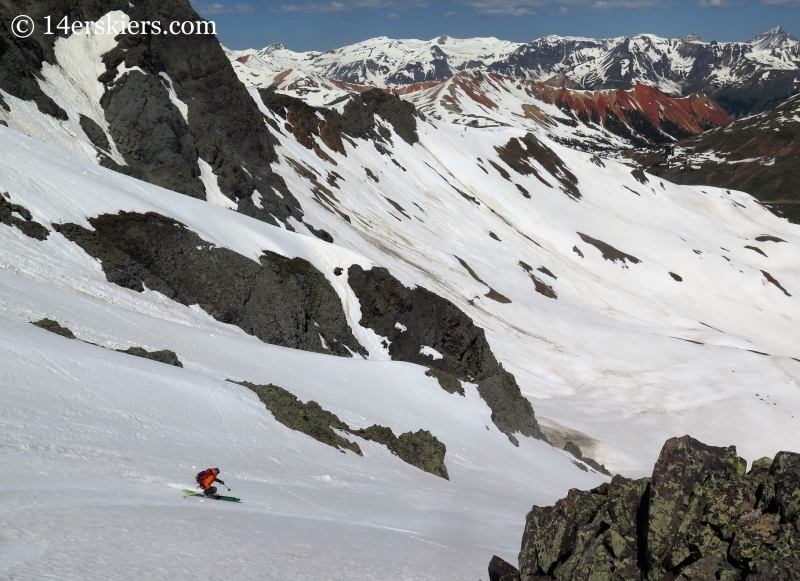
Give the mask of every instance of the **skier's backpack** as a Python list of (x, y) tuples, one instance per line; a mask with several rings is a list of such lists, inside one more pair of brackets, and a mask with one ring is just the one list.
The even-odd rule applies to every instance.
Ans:
[(209, 476), (213, 474), (213, 470), (211, 469), (206, 469), (206, 470), (199, 472), (196, 476), (196, 482), (200, 485), (201, 485), (204, 479)]

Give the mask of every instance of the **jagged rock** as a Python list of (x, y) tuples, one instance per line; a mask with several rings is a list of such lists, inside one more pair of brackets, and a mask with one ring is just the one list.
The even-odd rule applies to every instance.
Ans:
[(405, 462), (422, 470), (443, 478), (450, 480), (444, 462), (446, 451), (446, 446), (427, 430), (419, 430), (415, 433), (409, 432), (404, 433), (397, 437), (390, 428), (378, 425), (374, 425), (367, 428), (358, 430), (348, 430), (353, 434), (368, 440), (375, 441), (384, 445)]
[(62, 326), (55, 320), (45, 318), (31, 323), (36, 326), (69, 339), (74, 339), (76, 338), (70, 329)]
[(610, 476), (610, 474), (605, 466), (588, 457), (583, 456), (581, 449), (574, 443), (568, 440), (565, 444), (563, 449), (571, 454), (600, 473)]
[(179, 367), (183, 367), (175, 352), (170, 350), (162, 350), (150, 352), (140, 347), (131, 347), (126, 350), (117, 350), (117, 351), (131, 355)]
[(449, 480), (445, 464), (446, 446), (427, 430), (403, 433), (398, 438), (389, 427), (375, 425), (362, 429), (354, 430), (334, 414), (324, 409), (314, 400), (303, 403), (288, 391), (273, 384), (258, 385), (245, 381), (235, 383), (253, 390), (278, 421), (291, 429), (304, 433), (321, 442), (338, 449), (348, 449), (361, 456), (363, 454), (358, 444), (346, 439), (334, 430), (340, 430), (383, 445), (405, 462), (419, 469)]
[(30, 211), (26, 208), (18, 204), (14, 204), (7, 200), (8, 193), (0, 193), (0, 223), (15, 227), (27, 236), (39, 240), (45, 240), (49, 234), (49, 230), (41, 224), (33, 220)]
[(177, 221), (154, 213), (142, 214), (120, 212), (116, 215), (103, 215), (90, 219), (93, 231), (74, 224), (63, 224), (55, 228), (100, 261), (109, 282), (141, 292), (147, 287), (187, 306), (197, 304), (217, 320), (234, 325), (268, 343), (323, 353), (350, 356), (351, 352), (367, 353), (354, 337), (346, 319), (340, 299), (323, 274), (302, 258), (290, 259), (271, 252), (264, 252), (257, 262), (228, 249), (215, 247)]
[(711, 447), (686, 436), (667, 441), (654, 468), (653, 477), (635, 481), (616, 475), (611, 482), (588, 492), (572, 490), (552, 507), (534, 507), (527, 516), (519, 559), (520, 581), (540, 581), (556, 579), (560, 581), (596, 580), (633, 581), (718, 581), (800, 579), (800, 531), (798, 525), (800, 455), (781, 451), (773, 461), (762, 459), (755, 462), (747, 475), (739, 472), (745, 461), (736, 456), (735, 448)]
[(350, 441), (336, 433), (333, 429), (348, 431), (349, 427), (334, 414), (324, 409), (316, 402), (311, 400), (306, 403), (301, 402), (298, 398), (286, 390), (273, 384), (259, 385), (244, 381), (237, 383), (246, 387), (255, 392), (268, 409), (278, 421), (291, 429), (302, 432), (323, 443), (338, 449), (348, 449), (362, 456), (360, 448), (357, 443)]
[(519, 571), (512, 565), (498, 556), (494, 555), (491, 560), (488, 569), (489, 581), (517, 581), (519, 578)]
[[(459, 379), (477, 383), (479, 393), (492, 410), (492, 420), (499, 429), (511, 437), (515, 432), (541, 439), (546, 439), (540, 429), (530, 402), (522, 396), (513, 375), (506, 371), (494, 356), (486, 340), (484, 331), (474, 325), (473, 321), (451, 302), (421, 287), (407, 288), (384, 268), (374, 267), (367, 272), (357, 264), (348, 269), (348, 282), (359, 300), (362, 314), (361, 325), (369, 328), (390, 341), (389, 353), (393, 360), (407, 361), (443, 371)], [(425, 346), (441, 354), (441, 358), (433, 358), (426, 353)]]
[(441, 388), (450, 393), (458, 393), (463, 396), (465, 396), (465, 391), (460, 381), (454, 376), (444, 371), (433, 368), (429, 368), (424, 375), (436, 378)]

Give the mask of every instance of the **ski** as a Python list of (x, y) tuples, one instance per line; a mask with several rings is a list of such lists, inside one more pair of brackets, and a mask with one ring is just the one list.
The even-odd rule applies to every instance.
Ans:
[(189, 490), (183, 490), (185, 498), (192, 497), (204, 498), (240, 503), (241, 499), (236, 497), (219, 495), (205, 496), (204, 494)]

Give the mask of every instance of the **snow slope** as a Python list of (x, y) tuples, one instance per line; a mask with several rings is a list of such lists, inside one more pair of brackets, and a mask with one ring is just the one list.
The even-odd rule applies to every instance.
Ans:
[[(318, 144), (337, 165), (323, 160), (285, 134), (279, 135), (281, 163), (274, 165), (313, 220), (333, 235), (336, 244), (355, 250), (406, 280), (430, 289), (453, 301), (487, 331), (487, 338), (505, 367), (513, 372), (543, 421), (581, 432), (599, 461), (626, 473), (644, 474), (667, 436), (689, 432), (704, 441), (739, 445), (746, 458), (761, 456), (795, 441), (800, 401), (796, 389), (798, 346), (793, 329), (800, 312), (796, 303), (798, 235), (796, 227), (772, 215), (746, 194), (714, 188), (677, 186), (652, 177), (642, 185), (627, 166), (567, 149), (541, 137), (576, 175), (582, 198), (576, 201), (556, 187), (547, 187), (533, 175), (521, 176), (500, 160), (497, 149), (526, 131), (507, 127), (472, 128), (430, 120), (418, 124), (420, 143), (411, 146), (394, 136), (390, 156), (380, 154), (369, 142), (357, 140), (358, 147), (346, 146), (347, 157)], [(600, 251), (583, 240), (579, 232), (638, 258), (639, 264), (604, 261)], [(543, 267), (559, 278), (532, 271), (559, 295), (556, 300), (538, 294), (521, 261), (535, 269)], [(335, 172), (337, 176), (330, 201), (320, 199), (312, 190)], [(767, 281), (762, 270), (783, 282), (792, 298)], [(761, 244), (753, 239), (768, 233), (788, 242)], [(780, 400), (779, 406), (760, 406), (763, 391)], [(491, 287), (512, 302), (503, 304), (485, 296)], [(556, 182), (541, 166), (533, 162), (547, 181)], [(457, 259), (471, 266), (480, 283)], [(510, 175), (506, 180), (490, 161)], [(311, 170), (297, 172), (297, 161)], [(319, 175), (316, 185), (304, 176)], [(746, 246), (761, 248), (764, 256)], [(761, 429), (767, 420), (772, 430)]]
[[(0, 456), (9, 475), (3, 484), (0, 578), (39, 579), (54, 575), (64, 579), (194, 579), (199, 569), (232, 579), (275, 578), (317, 579), (322, 569), (328, 578), (458, 579), (480, 574), (493, 551), (513, 559), (525, 512), (532, 502), (552, 502), (572, 486), (595, 486), (603, 478), (578, 470), (566, 453), (526, 437), (517, 449), (491, 424), (490, 411), (470, 384), (465, 398), (445, 393), (421, 366), (319, 355), (265, 344), (234, 327), (217, 322), (196, 307), (183, 307), (150, 290), (140, 294), (108, 283), (98, 263), (55, 231), (39, 242), (2, 223), (0, 233)], [(255, 257), (262, 248), (311, 260), (326, 273), (336, 265), (370, 262), (341, 248), (272, 227), (214, 205), (133, 180), (2, 128), (0, 187), (45, 225), (112, 211), (156, 211), (180, 220), (209, 241)], [(356, 428), (378, 423), (403, 431), (428, 428), (447, 444), (448, 482), (409, 466), (379, 446), (359, 439), (365, 457), (342, 453), (279, 424), (248, 389), (224, 381), (228, 378), (280, 385), (304, 400), (313, 399)], [(220, 466), (227, 484), (245, 501), (240, 505), (221, 505), (198, 499), (182, 499), (181, 491), (206, 464)], [(102, 348), (174, 349), (184, 364), (183, 370)], [(73, 330), (80, 341), (63, 338), (28, 324), (47, 315)]]
[[(536, 125), (469, 127), (431, 118), (417, 120), (418, 143), (406, 143), (381, 119), (389, 136), (379, 148), (370, 139), (343, 139), (345, 155), (316, 140), (317, 152), (300, 144), (250, 86), (250, 95), (277, 128), (275, 172), (282, 176), (312, 224), (332, 234), (335, 244), (325, 244), (294, 220), (295, 233), (100, 168), (83, 135), (40, 130), (50, 120), (12, 100), (11, 128), (0, 127), (0, 188), (45, 226), (70, 221), (89, 227), (87, 218), (104, 213), (153, 211), (174, 218), (210, 242), (255, 259), (265, 250), (310, 261), (336, 290), (356, 338), (370, 351), (368, 360), (339, 358), (271, 346), (150, 290), (139, 294), (107, 282), (99, 263), (55, 231), (42, 242), (0, 223), (0, 454), (9, 474), (0, 509), (12, 525), (0, 528), (0, 577), (15, 578), (195, 578), (199, 569), (235, 579), (299, 577), (445, 579), (481, 578), (492, 552), (514, 561), (525, 513), (532, 503), (551, 503), (571, 487), (592, 488), (603, 478), (578, 469), (567, 454), (525, 437), (516, 449), (491, 423), (490, 410), (469, 384), (464, 398), (446, 393), (419, 366), (391, 361), (375, 332), (360, 327), (360, 306), (337, 267), (383, 265), (407, 285), (421, 285), (453, 302), (483, 328), (497, 359), (514, 375), (555, 444), (575, 440), (587, 455), (630, 477), (648, 474), (665, 438), (688, 433), (709, 444), (736, 445), (747, 460), (800, 448), (800, 346), (797, 341), (800, 237), (796, 226), (777, 218), (744, 193), (715, 188), (679, 186), (555, 143)], [(355, 428), (379, 423), (399, 432), (427, 428), (446, 445), (449, 482), (419, 471), (372, 443), (359, 441), (365, 457), (341, 453), (278, 424), (248, 389), (224, 381), (230, 379), (277, 384), (306, 401), (312, 398)], [(223, 505), (179, 497), (197, 470), (217, 464), (243, 505)], [(185, 366), (182, 370), (104, 349), (134, 347), (175, 350)], [(536, 173), (520, 174), (504, 152), (530, 130), (548, 155), (537, 160), (530, 145), (515, 150)], [(88, 343), (66, 340), (28, 324), (43, 317), (56, 319)], [(567, 171), (573, 175), (579, 196), (561, 186)], [(65, 105), (79, 102), (86, 91), (59, 97)], [(556, 299), (536, 291), (548, 285)]]

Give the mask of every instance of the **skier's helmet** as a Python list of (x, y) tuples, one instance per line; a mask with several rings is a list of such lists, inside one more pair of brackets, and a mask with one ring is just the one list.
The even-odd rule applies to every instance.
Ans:
[(220, 469), (218, 468), (213, 468), (212, 470), (214, 471), (215, 475), (219, 474), (220, 473)]

